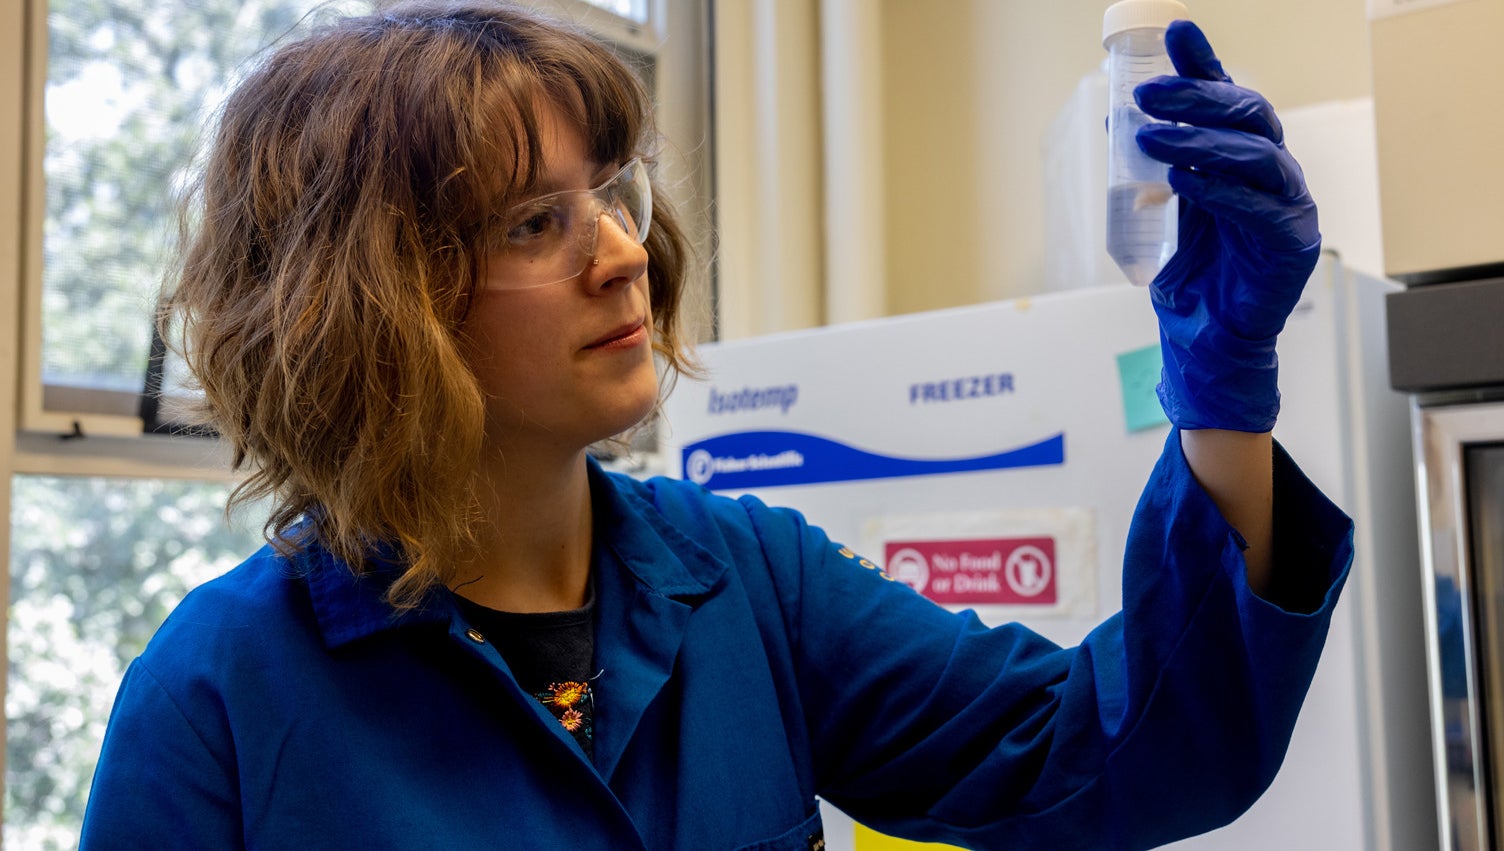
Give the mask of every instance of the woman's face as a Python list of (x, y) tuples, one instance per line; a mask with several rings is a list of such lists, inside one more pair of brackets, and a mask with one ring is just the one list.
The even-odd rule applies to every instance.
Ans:
[[(477, 295), (463, 329), (473, 371), (487, 397), (487, 439), (493, 448), (532, 451), (554, 449), (573, 452), (632, 427), (648, 414), (657, 400), (658, 383), (650, 341), (652, 326), (646, 251), (609, 216), (600, 216), (593, 263), (569, 280), (525, 289), (507, 289), (500, 261), (483, 263)], [(619, 170), (623, 164), (590, 162), (582, 131), (555, 107), (540, 109), (543, 164), (538, 194), (593, 188)]]

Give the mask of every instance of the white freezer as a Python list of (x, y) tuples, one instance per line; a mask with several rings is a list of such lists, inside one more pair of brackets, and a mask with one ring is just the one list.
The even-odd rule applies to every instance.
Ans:
[[(1152, 395), (1157, 373), (1157, 330), (1147, 291), (1122, 285), (846, 325), (704, 347), (707, 380), (681, 380), (667, 404), (662, 446), (669, 470), (728, 493), (755, 492), (768, 502), (800, 509), (814, 523), (950, 606), (974, 608), (988, 623), (1017, 620), (1068, 646), (1120, 606), (1119, 572), (1130, 514), (1168, 432)], [(1436, 846), (1425, 711), (1425, 682), (1406, 399), (1389, 390), (1384, 375), (1382, 297), (1394, 285), (1347, 272), (1330, 256), (1322, 261), (1281, 340), (1283, 411), (1275, 433), (1311, 477), (1359, 522), (1358, 558), (1282, 772), (1264, 798), (1233, 826), (1173, 846), (1186, 849), (1423, 849)], [(837, 851), (900, 847), (854, 831), (850, 821), (826, 805), (827, 848)]]

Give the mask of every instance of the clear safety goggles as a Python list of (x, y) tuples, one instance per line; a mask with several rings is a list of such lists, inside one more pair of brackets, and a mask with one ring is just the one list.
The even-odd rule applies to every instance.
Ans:
[(600, 220), (605, 214), (629, 237), (640, 245), (646, 239), (651, 223), (652, 194), (646, 165), (636, 157), (606, 181), (593, 189), (557, 191), (516, 205), (504, 213), (491, 237), (486, 288), (491, 289), (524, 289), (556, 283), (576, 277), (588, 267), (595, 254)]

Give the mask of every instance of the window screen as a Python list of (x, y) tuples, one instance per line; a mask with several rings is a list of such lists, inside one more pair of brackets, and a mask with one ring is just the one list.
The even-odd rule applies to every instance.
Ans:
[(176, 193), (183, 187), (212, 114), (247, 61), (291, 31), (302, 19), (369, 9), (366, 2), (316, 3), (312, 0), (51, 0), (47, 12), (48, 41), (44, 101), (46, 131), (43, 164), (46, 190), (42, 254), (42, 375), (45, 409), (133, 415), (145, 381), (154, 301), (174, 238)]

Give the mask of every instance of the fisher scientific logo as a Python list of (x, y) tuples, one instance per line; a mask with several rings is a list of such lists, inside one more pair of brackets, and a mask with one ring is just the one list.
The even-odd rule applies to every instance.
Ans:
[(912, 458), (874, 453), (826, 437), (798, 432), (770, 430), (746, 430), (710, 437), (684, 445), (681, 454), (685, 479), (721, 490), (822, 483), (1056, 465), (1064, 463), (1064, 433), (1058, 434), (1033, 443), (990, 455), (954, 458)]
[(690, 481), (703, 486), (710, 482), (715, 475), (725, 473), (742, 473), (792, 469), (804, 466), (805, 458), (800, 452), (789, 450), (773, 455), (757, 453), (740, 457), (730, 456), (716, 456), (703, 449), (697, 449), (689, 454), (685, 463), (685, 474)]
[(777, 407), (781, 414), (787, 414), (789, 410), (798, 400), (799, 388), (797, 384), (757, 388), (748, 387), (720, 393), (714, 386), (709, 389), (708, 414), (715, 415), (742, 413)]
[(690, 454), (686, 462), (685, 469), (686, 476), (693, 482), (700, 485), (708, 483), (714, 474), (714, 457), (708, 452), (702, 449)]

